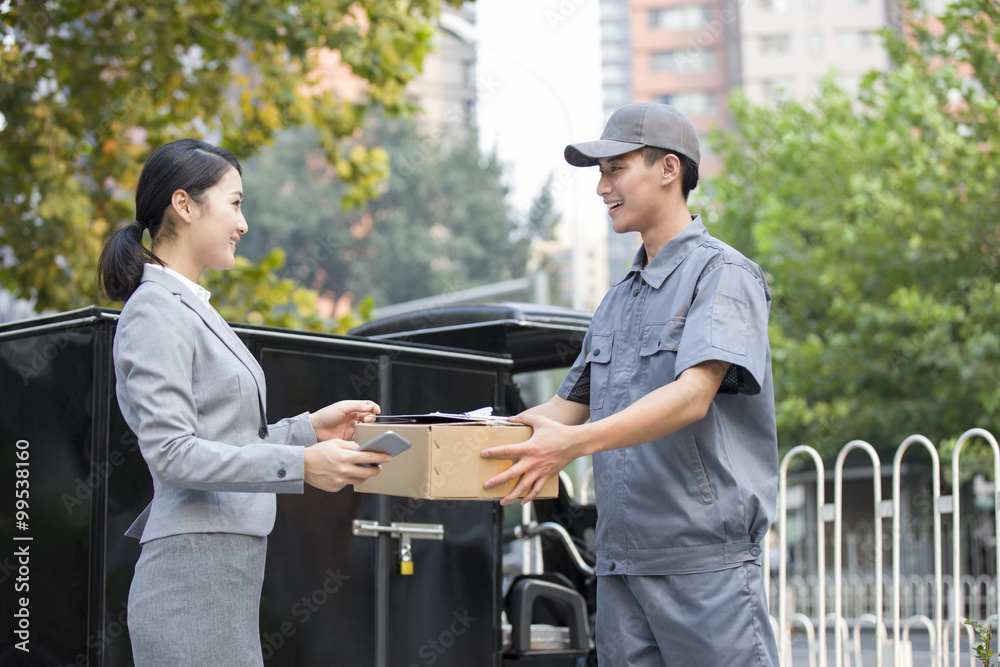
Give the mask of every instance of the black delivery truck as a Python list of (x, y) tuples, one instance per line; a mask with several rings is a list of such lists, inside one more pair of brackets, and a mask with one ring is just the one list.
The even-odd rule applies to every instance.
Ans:
[[(535, 500), (531, 520), (524, 521), (518, 504), (503, 508), (493, 501), (422, 500), (342, 491), (331, 495), (308, 487), (302, 495), (278, 495), (278, 519), (269, 540), (259, 631), (266, 665), (274, 667), (499, 667), (509, 665), (597, 665), (592, 648), (594, 507), (576, 500), (570, 478), (562, 475), (557, 499)], [(111, 351), (118, 311), (93, 307), (0, 326), (0, 608), (0, 665), (120, 667), (132, 664), (125, 603), (140, 544), (123, 534), (152, 497), (152, 483), (135, 438), (118, 411)], [(379, 401), (384, 414), (463, 413), (489, 406), (495, 415), (510, 415), (547, 398), (579, 350), (590, 315), (556, 307), (506, 303), (431, 309), (367, 323), (346, 336), (237, 324), (233, 327), (261, 364), (268, 381), (268, 415), (275, 420), (344, 399), (369, 398)]]

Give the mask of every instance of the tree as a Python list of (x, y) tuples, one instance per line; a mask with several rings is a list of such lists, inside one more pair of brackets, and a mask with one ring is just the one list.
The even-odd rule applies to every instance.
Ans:
[[(1000, 352), (1000, 287), (998, 283), (1000, 227), (995, 219), (1000, 182), (996, 151), (997, 91), (997, 4), (978, 0), (962, 0), (949, 11), (944, 35), (917, 29), (915, 45), (887, 34), (896, 68), (888, 72), (868, 74), (854, 98), (827, 81), (819, 95), (805, 103), (785, 102), (774, 108), (756, 108), (737, 96), (732, 103), (736, 131), (716, 138), (726, 167), (713, 181), (716, 206), (710, 213), (716, 233), (758, 261), (769, 274), (773, 296), (771, 331), (779, 437), (783, 448), (808, 443), (831, 456), (850, 439), (861, 438), (880, 448), (893, 449), (908, 435), (917, 431), (940, 442), (976, 425), (997, 425), (1000, 407), (993, 369)], [(974, 66), (973, 79), (958, 76), (963, 62)], [(957, 34), (967, 50), (953, 49)]]
[(559, 218), (559, 214), (555, 207), (555, 201), (552, 191), (554, 176), (550, 174), (542, 188), (533, 200), (528, 212), (526, 222), (526, 232), (528, 237), (534, 240), (547, 241), (553, 238), (555, 226)]
[(326, 165), (313, 132), (299, 130), (282, 132), (275, 146), (248, 165), (245, 181), (251, 230), (240, 247), (252, 257), (276, 245), (284, 248), (290, 259), (282, 274), (330, 297), (367, 294), (380, 306), (415, 299), (524, 275), (529, 241), (507, 203), (502, 168), (495, 156), (481, 153), (473, 127), (449, 128), (447, 140), (420, 131), (414, 121), (377, 118), (371, 121), (362, 139), (387, 148), (394, 169), (382, 195), (356, 211), (345, 211), (336, 205), (341, 187), (335, 173)]
[[(403, 133), (402, 140), (391, 142), (401, 148), (399, 168), (395, 170), (385, 199), (372, 202), (371, 211), (376, 231), (364, 255), (371, 266), (353, 274), (352, 289), (357, 292), (367, 285), (383, 290), (385, 303), (394, 303), (522, 276), (528, 255), (528, 241), (517, 236), (518, 222), (505, 201), (507, 190), (502, 181), (502, 166), (495, 154), (483, 155), (478, 148), (478, 136), (473, 128), (455, 128), (456, 138), (451, 143), (431, 142), (417, 136), (417, 146), (407, 152), (406, 127), (401, 122), (391, 131)], [(431, 291), (417, 289), (414, 278), (422, 274), (430, 280)]]
[(554, 242), (556, 227), (562, 220), (559, 212), (556, 208), (552, 188), (554, 178), (551, 173), (542, 188), (532, 201), (524, 225), (524, 232), (532, 241), (533, 251), (528, 270), (534, 277), (535, 298), (554, 305), (571, 306), (561, 288), (561, 274), (564, 265), (557, 257), (567, 251)]
[[(345, 152), (342, 140), (355, 134), (371, 108), (397, 114), (411, 110), (404, 86), (418, 71), (430, 45), (431, 23), (441, 4), (461, 5), (460, 0), (306, 0), (299, 2), (252, 0), (192, 0), (181, 4), (156, 0), (52, 0), (0, 3), (0, 257), (0, 284), (17, 296), (34, 299), (38, 309), (66, 309), (99, 301), (94, 279), (96, 260), (104, 238), (114, 227), (130, 222), (134, 189), (142, 160), (154, 147), (183, 136), (203, 136), (230, 149), (241, 159), (247, 159), (281, 127), (310, 124), (318, 128), (324, 153), (348, 187), (343, 193), (347, 203), (356, 205), (375, 194), (388, 174), (388, 158), (381, 148), (357, 144)], [(319, 47), (335, 49), (343, 63), (367, 84), (365, 98), (355, 101), (339, 98), (310, 77)]]

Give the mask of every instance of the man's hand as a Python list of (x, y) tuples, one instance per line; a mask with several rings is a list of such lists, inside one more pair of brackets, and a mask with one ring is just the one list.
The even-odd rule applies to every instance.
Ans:
[(584, 406), (555, 397), (547, 403), (513, 417), (511, 421), (528, 424), (535, 429), (531, 438), (524, 443), (490, 448), (482, 452), (483, 458), (517, 458), (516, 463), (502, 473), (487, 481), (483, 488), (488, 489), (521, 477), (511, 494), (501, 500), (502, 505), (508, 504), (524, 494), (523, 503), (531, 501), (541, 490), (546, 480), (576, 458), (600, 451), (632, 446), (656, 440), (705, 417), (729, 367), (729, 363), (711, 360), (696, 365), (682, 372), (676, 380), (645, 395), (623, 411), (584, 425), (588, 409)]
[(568, 426), (543, 416), (528, 412), (511, 418), (510, 421), (528, 425), (534, 429), (532, 437), (523, 443), (488, 448), (480, 454), (485, 458), (517, 458), (516, 462), (509, 468), (486, 482), (484, 488), (489, 489), (520, 478), (511, 493), (500, 501), (501, 505), (509, 504), (522, 496), (522, 505), (530, 502), (542, 489), (546, 481), (565, 467), (573, 460), (587, 453), (580, 426)]
[(309, 419), (319, 442), (333, 439), (352, 440), (356, 424), (361, 423), (374, 422), (376, 417), (381, 411), (380, 407), (372, 401), (347, 400), (334, 403), (310, 414)]

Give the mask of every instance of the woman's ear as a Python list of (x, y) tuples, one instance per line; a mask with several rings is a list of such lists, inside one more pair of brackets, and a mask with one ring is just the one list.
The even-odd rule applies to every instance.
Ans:
[(178, 189), (171, 195), (171, 209), (175, 215), (180, 221), (188, 223), (192, 222), (194, 214), (194, 207), (195, 203), (187, 192), (182, 189)]

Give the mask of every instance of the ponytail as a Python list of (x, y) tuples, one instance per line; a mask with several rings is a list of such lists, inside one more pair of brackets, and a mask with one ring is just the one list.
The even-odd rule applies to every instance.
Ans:
[(103, 293), (110, 299), (116, 301), (126, 301), (138, 287), (141, 281), (144, 266), (149, 260), (163, 264), (153, 253), (144, 246), (142, 239), (145, 227), (137, 221), (114, 232), (106, 243), (101, 253), (98, 264), (98, 284)]

